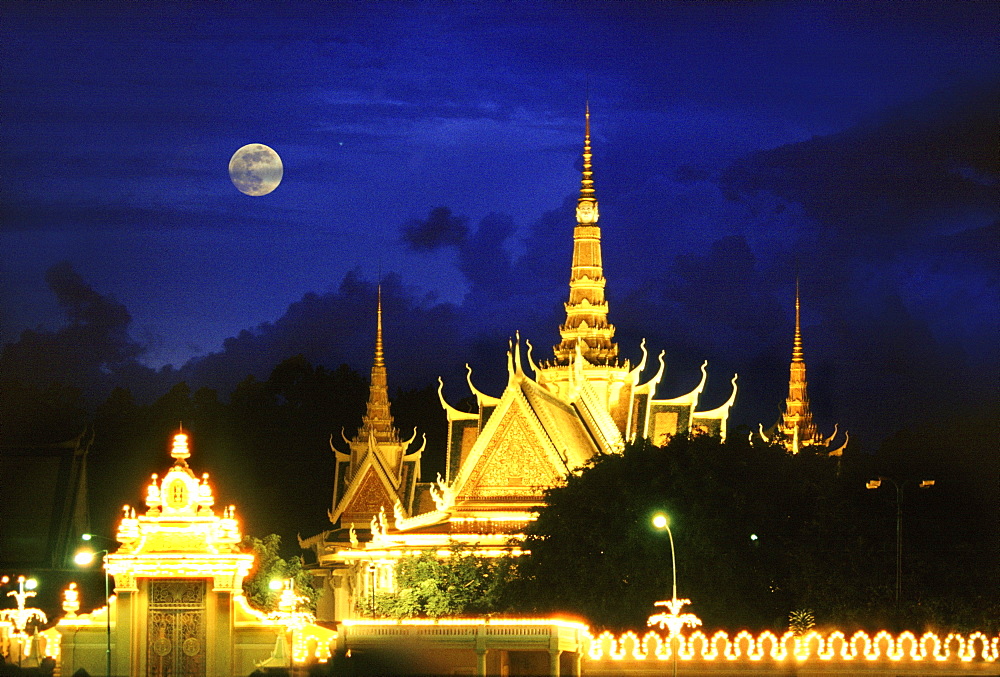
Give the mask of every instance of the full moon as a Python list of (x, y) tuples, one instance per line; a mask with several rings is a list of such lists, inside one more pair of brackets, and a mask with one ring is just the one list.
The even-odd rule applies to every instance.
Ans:
[(283, 175), (283, 167), (279, 155), (271, 148), (262, 144), (248, 144), (237, 150), (232, 157), (229, 164), (229, 172), (231, 180), (237, 189), (246, 195), (255, 196), (261, 196), (272, 192), (279, 184)]

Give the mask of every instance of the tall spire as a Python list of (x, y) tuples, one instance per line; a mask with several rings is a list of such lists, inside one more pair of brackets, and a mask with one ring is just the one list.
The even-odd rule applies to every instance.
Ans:
[(801, 333), (799, 282), (796, 278), (795, 323), (792, 356), (790, 367), (789, 393), (787, 398), (781, 426), (784, 433), (786, 447), (793, 453), (798, 453), (800, 447), (813, 444), (817, 441), (817, 429), (813, 421), (807, 391), (806, 368)]
[(363, 440), (367, 439), (369, 433), (373, 433), (377, 442), (398, 442), (398, 432), (395, 428), (389, 405), (387, 382), (387, 372), (385, 364), (383, 342), (382, 327), (381, 285), (379, 283), (377, 301), (377, 326), (373, 365), (371, 372), (370, 393), (365, 416), (357, 438)]
[(381, 286), (379, 283), (377, 293), (377, 328), (374, 361), (374, 368), (382, 368), (383, 372), (385, 367), (382, 330), (382, 317), (381, 294)]
[(795, 326), (793, 342), (793, 351), (792, 362), (804, 362), (800, 322), (800, 305), (799, 280), (797, 277), (796, 282), (795, 313)]
[(564, 305), (567, 315), (565, 323), (560, 327), (561, 343), (554, 348), (556, 364), (571, 364), (579, 344), (580, 353), (587, 362), (596, 365), (611, 365), (617, 362), (617, 345), (613, 342), (614, 328), (607, 320), (608, 308), (604, 293), (606, 281), (603, 275), (598, 203), (596, 198), (593, 179), (589, 103), (585, 115), (585, 131), (581, 188), (576, 211), (577, 224), (573, 236), (574, 247), (571, 271), (569, 301)]
[(593, 224), (597, 222), (597, 212), (596, 208), (597, 204), (593, 182), (592, 159), (590, 124), (589, 100), (586, 105), (585, 114), (585, 134), (583, 156), (583, 166), (581, 188), (581, 194), (578, 204), (588, 200), (592, 202), (594, 206)]

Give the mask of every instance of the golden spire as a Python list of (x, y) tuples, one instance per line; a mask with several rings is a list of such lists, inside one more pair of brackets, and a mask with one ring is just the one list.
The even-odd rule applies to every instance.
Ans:
[(793, 353), (792, 362), (804, 362), (800, 323), (800, 307), (799, 280), (797, 277), (796, 282), (795, 313), (795, 328), (793, 342)]
[(796, 281), (795, 324), (792, 357), (790, 368), (789, 392), (782, 417), (782, 429), (785, 439), (785, 445), (791, 453), (798, 453), (801, 447), (814, 444), (817, 437), (817, 431), (810, 408), (807, 391), (806, 368), (801, 333), (799, 282), (798, 277)]
[[(581, 187), (581, 195), (578, 203), (588, 200), (594, 204), (596, 212), (596, 204), (595, 192), (593, 184), (592, 159), (590, 125), (589, 100), (586, 105), (585, 116), (585, 134), (583, 156), (583, 167)], [(595, 214), (594, 220), (596, 223), (596, 213)]]
[(384, 369), (385, 365), (382, 332), (382, 317), (381, 294), (381, 286), (379, 283), (377, 293), (377, 329), (374, 362), (374, 367), (380, 367)]
[(600, 228), (598, 224), (599, 214), (593, 179), (589, 105), (588, 101), (585, 116), (585, 131), (581, 188), (576, 211), (577, 224), (573, 236), (574, 245), (571, 271), (569, 300), (565, 305), (567, 320), (560, 328), (562, 340), (554, 349), (557, 364), (566, 365), (571, 363), (579, 347), (580, 353), (587, 362), (596, 365), (611, 365), (617, 362), (617, 345), (613, 343), (614, 327), (607, 321), (608, 307), (604, 293), (606, 280), (603, 275)]
[(379, 283), (377, 301), (377, 326), (373, 365), (371, 372), (370, 392), (366, 414), (363, 419), (362, 425), (358, 432), (358, 439), (364, 440), (368, 438), (369, 433), (374, 434), (375, 440), (379, 442), (393, 442), (398, 441), (398, 436), (390, 410), (387, 385), (387, 372), (385, 364), (382, 330), (381, 286)]

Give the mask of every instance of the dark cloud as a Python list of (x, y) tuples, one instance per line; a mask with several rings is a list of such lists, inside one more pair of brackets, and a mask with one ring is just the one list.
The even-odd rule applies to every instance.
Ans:
[(468, 233), (467, 217), (453, 215), (449, 207), (435, 207), (425, 220), (413, 219), (403, 226), (403, 239), (413, 250), (432, 250), (444, 246), (455, 246), (463, 243)]
[(50, 383), (61, 383), (79, 388), (92, 397), (101, 397), (109, 392), (119, 375), (126, 372), (135, 377), (137, 370), (150, 377), (153, 373), (136, 362), (146, 348), (131, 338), (129, 331), (131, 317), (126, 308), (112, 297), (98, 293), (76, 273), (67, 261), (48, 269), (45, 279), (65, 313), (68, 323), (56, 331), (25, 330), (16, 341), (5, 345), (0, 356), (0, 376), (33, 385), (44, 386)]
[(1000, 87), (918, 101), (846, 131), (753, 154), (729, 166), (722, 176), (722, 188), (744, 194), (768, 191), (789, 202), (801, 204), (807, 215), (828, 230), (845, 237), (844, 245), (869, 248), (873, 239), (893, 238), (898, 245), (935, 230), (952, 227), (955, 218), (975, 212), (996, 213), (1000, 202), (1000, 133), (996, 112), (1000, 107)]
[[(365, 375), (371, 370), (375, 339), (377, 284), (363, 279), (358, 272), (349, 272), (337, 290), (323, 294), (309, 293), (288, 307), (287, 311), (273, 323), (266, 323), (226, 340), (222, 350), (190, 361), (177, 372), (178, 378), (186, 380), (195, 387), (208, 386), (226, 392), (249, 374), (265, 379), (275, 365), (292, 356), (301, 355), (311, 363), (332, 368), (345, 364)], [(412, 289), (405, 287), (398, 275), (387, 275), (382, 282), (384, 340), (391, 388), (413, 389), (433, 383), (439, 374), (458, 373), (455, 356), (462, 353), (457, 309), (453, 306), (419, 298)]]
[(131, 318), (126, 308), (111, 297), (101, 295), (89, 286), (73, 269), (69, 262), (63, 262), (49, 269), (46, 274), (46, 281), (60, 304), (64, 309), (71, 324), (77, 326), (88, 325), (96, 330), (120, 335), (126, 330)]

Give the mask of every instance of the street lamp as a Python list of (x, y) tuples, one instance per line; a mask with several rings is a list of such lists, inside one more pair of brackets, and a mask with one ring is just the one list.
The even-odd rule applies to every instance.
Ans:
[[(106, 673), (107, 677), (111, 677), (111, 638), (110, 615), (111, 614), (110, 601), (109, 576), (106, 561), (103, 568), (104, 574), (106, 609)], [(109, 549), (103, 549), (98, 551), (88, 550), (80, 550), (74, 557), (74, 561), (77, 565), (85, 566), (93, 563), (97, 556), (102, 554), (106, 556), (110, 554)], [(91, 534), (84, 534), (80, 537), (86, 541), (90, 541), (95, 536)]]
[(674, 544), (669, 522), (669, 516), (661, 512), (657, 512), (652, 519), (652, 524), (654, 528), (661, 531), (665, 530), (668, 534), (671, 550), (672, 574), (672, 600), (677, 600), (676, 565)]
[[(677, 599), (676, 564), (674, 544), (670, 527), (669, 515), (661, 512), (654, 514), (651, 521), (654, 528), (661, 531), (666, 530), (669, 539), (671, 551), (672, 577), (672, 612), (676, 617), (679, 607)], [(674, 628), (671, 628), (671, 649), (673, 668), (673, 676), (676, 677), (677, 673), (677, 653), (678, 647), (674, 646), (674, 636), (676, 632)]]
[[(896, 488), (896, 558), (895, 605), (898, 612), (901, 584), (902, 537), (902, 521), (903, 489), (909, 481), (898, 482), (890, 477), (880, 476), (876, 479), (870, 480), (866, 483), (866, 488), (872, 490), (879, 489), (883, 481), (888, 481)], [(922, 480), (917, 484), (917, 488), (928, 488), (934, 486), (935, 480)]]

